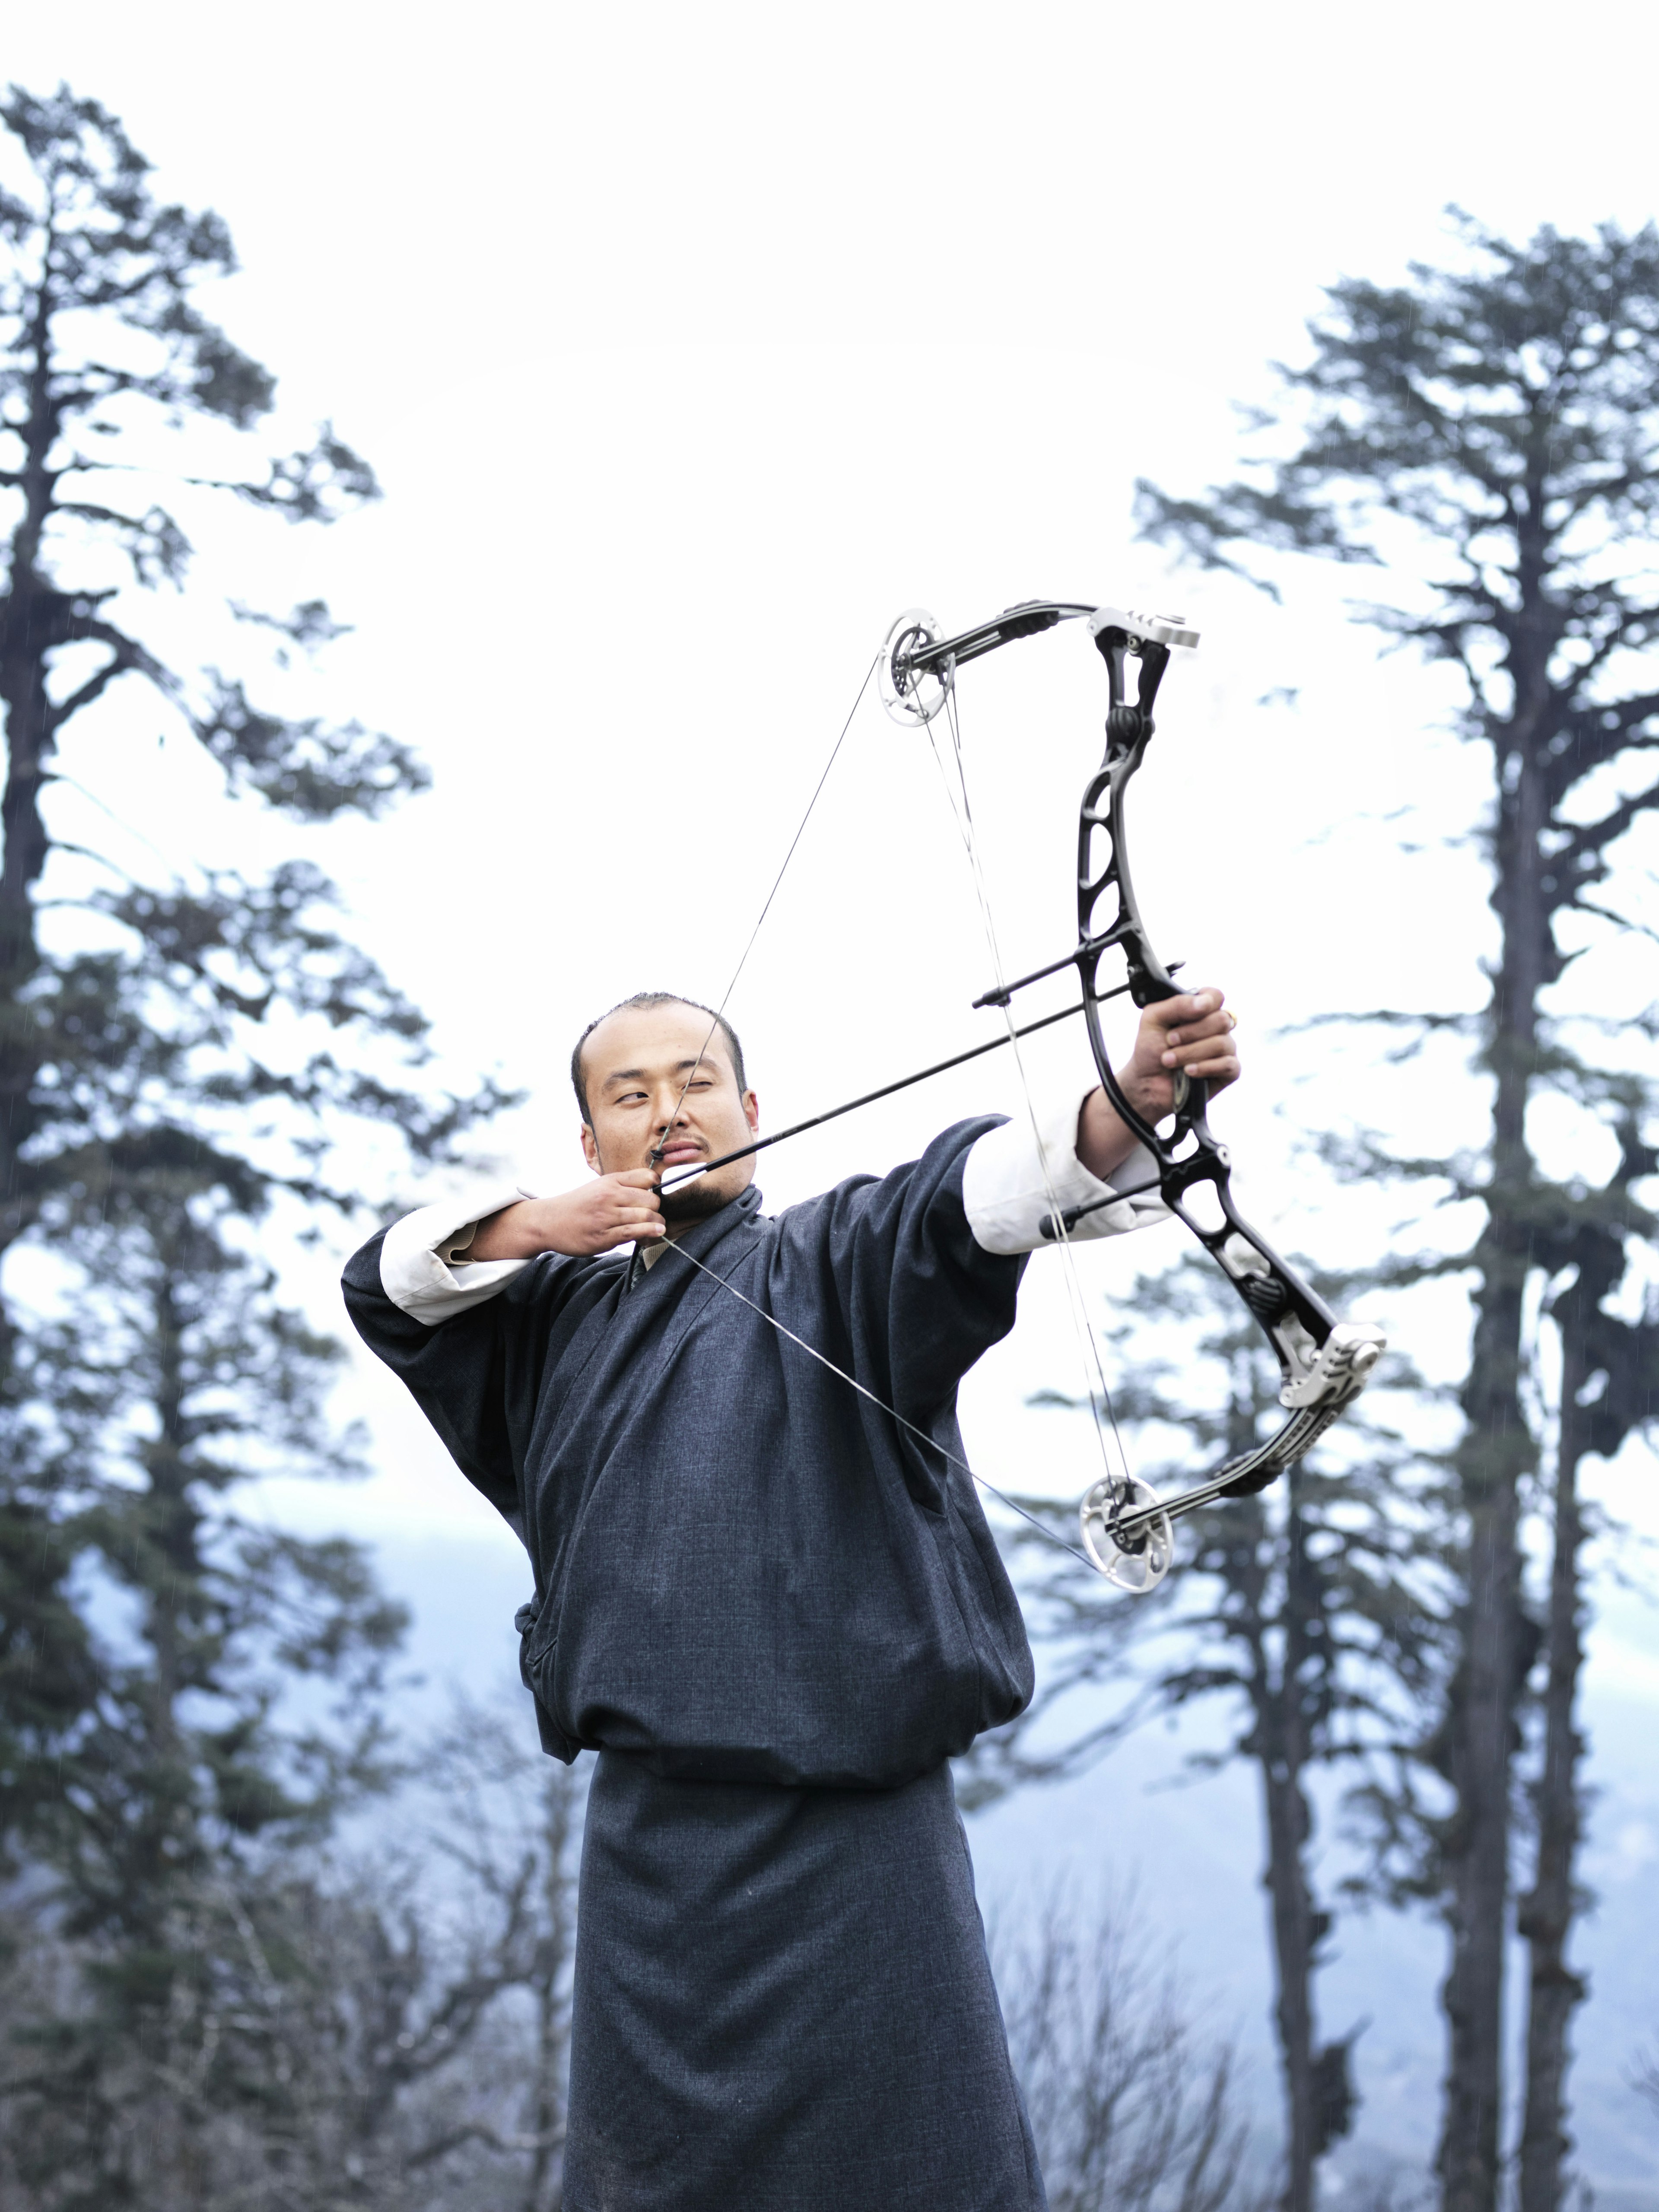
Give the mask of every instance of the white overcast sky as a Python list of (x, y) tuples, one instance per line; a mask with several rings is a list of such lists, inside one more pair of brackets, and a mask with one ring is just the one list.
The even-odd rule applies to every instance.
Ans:
[[(661, 985), (719, 999), (878, 641), (899, 610), (921, 603), (957, 628), (1033, 595), (1174, 606), (1204, 631), (1200, 654), (1172, 669), (1134, 818), (1139, 886), (1158, 949), (1230, 990), (1243, 1020), (1249, 1083), (1222, 1108), (1246, 1211), (1295, 1249), (1358, 1261), (1394, 1232), (1391, 1201), (1326, 1190), (1293, 1144), (1297, 1128), (1377, 1118), (1417, 1142), (1479, 1138), (1480, 1099), (1466, 1086), (1384, 1085), (1355, 1048), (1274, 1035), (1316, 1011), (1477, 1004), (1489, 928), (1478, 866), (1443, 845), (1477, 817), (1486, 769), (1446, 729), (1453, 692), (1346, 620), (1346, 577), (1285, 572), (1285, 605), (1170, 571), (1129, 535), (1133, 478), (1194, 490), (1234, 464), (1237, 403), (1270, 397), (1269, 359), (1297, 358), (1322, 283), (1448, 253), (1447, 202), (1510, 234), (1653, 215), (1654, 14), (1633, 3), (1545, 11), (1482, 7), (732, 6), (125, 6), (85, 0), (73, 10), (8, 10), (5, 70), (33, 89), (65, 77), (121, 114), (168, 194), (226, 216), (246, 266), (215, 310), (281, 377), (281, 438), (329, 415), (381, 473), (384, 503), (328, 535), (267, 528), (203, 539), (246, 565), (201, 569), (203, 590), (282, 605), (322, 590), (356, 631), (328, 658), (316, 702), (395, 731), (431, 763), (436, 788), (388, 823), (300, 841), (349, 888), (363, 938), (432, 1014), (457, 1081), (495, 1066), (535, 1097), (499, 1141), (542, 1188), (580, 1172), (563, 1065), (574, 1030), (629, 989)], [(968, 1002), (991, 979), (965, 869), (924, 744), (866, 705), (730, 1006), (774, 1125), (988, 1034)], [(1076, 799), (1100, 747), (1099, 666), (1076, 625), (965, 672), (963, 727), (1003, 946), (1012, 969), (1065, 949)], [(126, 827), (58, 793), (58, 826), (145, 868), (293, 850), (291, 834), (228, 821), (210, 776), (132, 696), (71, 739), (67, 763)], [(384, 1471), (367, 1489), (303, 1509), (443, 1559), (438, 1617), (477, 1621), (464, 1590), (514, 1580), (501, 1540), (389, 1386), (362, 1377)], [(1089, 1478), (1084, 1440), (1021, 1404), (1036, 1383), (1075, 1387), (1079, 1360), (1056, 1285), (1038, 1263), (1018, 1334), (973, 1382), (967, 1414), (988, 1473), (1061, 1492)], [(780, 1153), (763, 1175), (769, 1204), (897, 1159), (957, 1113), (1015, 1104), (1011, 1073), (994, 1061)], [(1608, 1695), (1659, 1708), (1659, 1669), (1639, 1628), (1599, 1648)], [(1639, 1763), (1621, 1784), (1632, 1896), (1659, 1842), (1659, 1789)], [(1651, 974), (1613, 947), (1583, 988), (1653, 997)], [(1444, 1375), (1462, 1358), (1462, 1309), (1447, 1301), (1419, 1349)], [(1401, 2001), (1401, 2112), (1437, 2032)], [(1087, 1255), (1091, 1297), (1127, 1285), (1146, 1249)], [(1059, 1080), (1078, 1066), (1076, 1036), (1033, 1054)]]
[[(1274, 1032), (1317, 1011), (1477, 1004), (1491, 929), (1479, 866), (1443, 845), (1479, 816), (1486, 764), (1448, 732), (1455, 691), (1346, 619), (1344, 594), (1411, 589), (1410, 576), (1287, 570), (1282, 611), (1236, 583), (1175, 575), (1129, 532), (1133, 477), (1195, 489), (1236, 461), (1238, 403), (1271, 397), (1270, 358), (1297, 358), (1322, 283), (1449, 252), (1447, 202), (1508, 233), (1649, 216), (1648, 16), (1621, 6), (1576, 15), (1571, 101), (1552, 40), (1495, 39), (1485, 10), (1401, 8), (1383, 19), (1322, 9), (173, 9), (147, 17), (94, 1), (67, 22), (37, 15), (8, 26), (8, 70), (34, 88), (64, 77), (112, 106), (158, 166), (157, 189), (228, 216), (245, 269), (211, 304), (282, 380), (275, 442), (329, 415), (380, 471), (384, 502), (326, 534), (184, 511), (203, 546), (197, 599), (133, 608), (190, 659), (247, 647), (198, 627), (222, 595), (281, 605), (322, 589), (354, 629), (294, 701), (392, 728), (431, 763), (436, 788), (382, 826), (344, 826), (298, 841), (348, 887), (363, 937), (430, 1012), (455, 1079), (495, 1066), (533, 1095), (497, 1142), (539, 1188), (581, 1173), (563, 1067), (572, 1035), (592, 1013), (643, 985), (720, 998), (877, 642), (900, 609), (922, 603), (954, 627), (1039, 594), (1177, 607), (1203, 630), (1201, 651), (1171, 670), (1133, 812), (1139, 887), (1158, 945), (1228, 989), (1243, 1019), (1249, 1079), (1222, 1106), (1247, 1212), (1321, 1259), (1364, 1258), (1392, 1231), (1389, 1205), (1350, 1191), (1330, 1210), (1291, 1139), (1299, 1127), (1377, 1118), (1415, 1138), (1479, 1137), (1479, 1093), (1420, 1080), (1390, 1092), (1334, 1036), (1296, 1044)], [(730, 1004), (773, 1126), (989, 1033), (968, 1003), (991, 978), (967, 872), (927, 745), (866, 702)], [(1077, 625), (980, 664), (960, 689), (964, 740), (1005, 958), (1018, 971), (1065, 948), (1077, 795), (1100, 750), (1100, 666)], [(157, 753), (155, 702), (131, 690), (76, 727), (65, 764), (129, 829), (58, 793), (58, 826), (141, 869), (291, 851), (294, 833), (224, 809), (212, 773), (178, 742)], [(955, 1113), (1015, 1103), (1012, 1071), (995, 1060), (778, 1152), (764, 1168), (771, 1202), (896, 1158)], [(1038, 1268), (1009, 1382), (1075, 1372), (1078, 1354)], [(1066, 1030), (1032, 1050), (1038, 1079), (1077, 1069), (1081, 1038)], [(420, 1512), (474, 1519), (434, 1461)], [(1602, 998), (1652, 985), (1603, 954)], [(1108, 1285), (1157, 1253), (1088, 1255)], [(1435, 1364), (1456, 1370), (1458, 1315), (1448, 1307)]]

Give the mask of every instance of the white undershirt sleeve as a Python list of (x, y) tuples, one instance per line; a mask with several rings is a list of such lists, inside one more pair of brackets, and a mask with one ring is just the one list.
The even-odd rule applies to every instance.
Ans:
[[(1036, 1132), (1030, 1115), (1009, 1121), (977, 1140), (968, 1154), (963, 1174), (963, 1197), (969, 1224), (977, 1244), (989, 1252), (1009, 1255), (1036, 1251), (1050, 1242), (1042, 1227), (1057, 1205), (1061, 1211), (1110, 1196), (1113, 1189), (1153, 1181), (1157, 1169), (1148, 1152), (1138, 1145), (1115, 1170), (1111, 1183), (1100, 1181), (1077, 1158), (1077, 1119), (1084, 1100), (1097, 1085), (1091, 1083), (1079, 1091), (1065, 1091), (1050, 1105), (1039, 1105)], [(1128, 1233), (1168, 1216), (1155, 1188), (1085, 1214), (1068, 1232), (1074, 1242)]]
[(380, 1271), (382, 1289), (393, 1304), (423, 1324), (434, 1326), (499, 1293), (529, 1262), (521, 1259), (466, 1263), (461, 1256), (471, 1245), (480, 1222), (504, 1207), (534, 1195), (514, 1184), (502, 1182), (473, 1188), (454, 1200), (422, 1208), (398, 1220), (386, 1234), (381, 1250)]

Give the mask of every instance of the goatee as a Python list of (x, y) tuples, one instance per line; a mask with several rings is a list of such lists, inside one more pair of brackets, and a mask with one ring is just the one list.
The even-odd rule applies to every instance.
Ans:
[(664, 1222), (672, 1226), (685, 1225), (711, 1217), (730, 1201), (729, 1197), (713, 1187), (712, 1177), (699, 1177), (691, 1182), (663, 1193), (659, 1202)]

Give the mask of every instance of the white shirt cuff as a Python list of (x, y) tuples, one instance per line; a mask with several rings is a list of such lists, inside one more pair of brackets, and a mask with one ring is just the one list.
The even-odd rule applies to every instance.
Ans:
[(530, 1262), (525, 1259), (465, 1263), (459, 1256), (469, 1247), (480, 1221), (506, 1206), (534, 1195), (514, 1184), (502, 1182), (476, 1188), (453, 1200), (422, 1208), (400, 1219), (386, 1232), (381, 1249), (380, 1273), (383, 1291), (392, 1303), (425, 1325), (434, 1326), (497, 1294)]
[[(1032, 1252), (1051, 1242), (1042, 1231), (1053, 1212), (1109, 1198), (1115, 1187), (1153, 1182), (1157, 1169), (1150, 1154), (1139, 1144), (1115, 1171), (1111, 1183), (1097, 1179), (1076, 1157), (1077, 1124), (1083, 1101), (1097, 1085), (1091, 1083), (1080, 1091), (1063, 1093), (1050, 1107), (1039, 1103), (1036, 1131), (1030, 1115), (1008, 1121), (978, 1139), (969, 1151), (963, 1172), (964, 1204), (970, 1231), (981, 1249), (1004, 1255)], [(1073, 1242), (1091, 1240), (1134, 1231), (1169, 1215), (1154, 1188), (1100, 1207), (1079, 1219), (1068, 1232)]]

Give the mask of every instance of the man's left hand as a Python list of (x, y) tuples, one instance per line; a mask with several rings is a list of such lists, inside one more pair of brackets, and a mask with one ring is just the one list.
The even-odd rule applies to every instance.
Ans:
[[(1127, 1101), (1146, 1121), (1156, 1123), (1173, 1111), (1176, 1074), (1206, 1080), (1213, 1091), (1234, 1082), (1242, 1072), (1233, 1037), (1237, 1024), (1218, 988), (1207, 988), (1155, 1003), (1142, 1011), (1133, 1052), (1118, 1075)], [(1085, 1102), (1079, 1122), (1078, 1157), (1091, 1173), (1107, 1181), (1137, 1141), (1111, 1105), (1103, 1090), (1096, 1090)]]
[(1157, 1121), (1173, 1110), (1176, 1072), (1207, 1081), (1214, 1091), (1237, 1080), (1242, 1070), (1233, 1037), (1237, 1024), (1218, 988), (1208, 988), (1155, 1003), (1142, 1010), (1133, 1052), (1119, 1079), (1129, 1103), (1149, 1121)]

